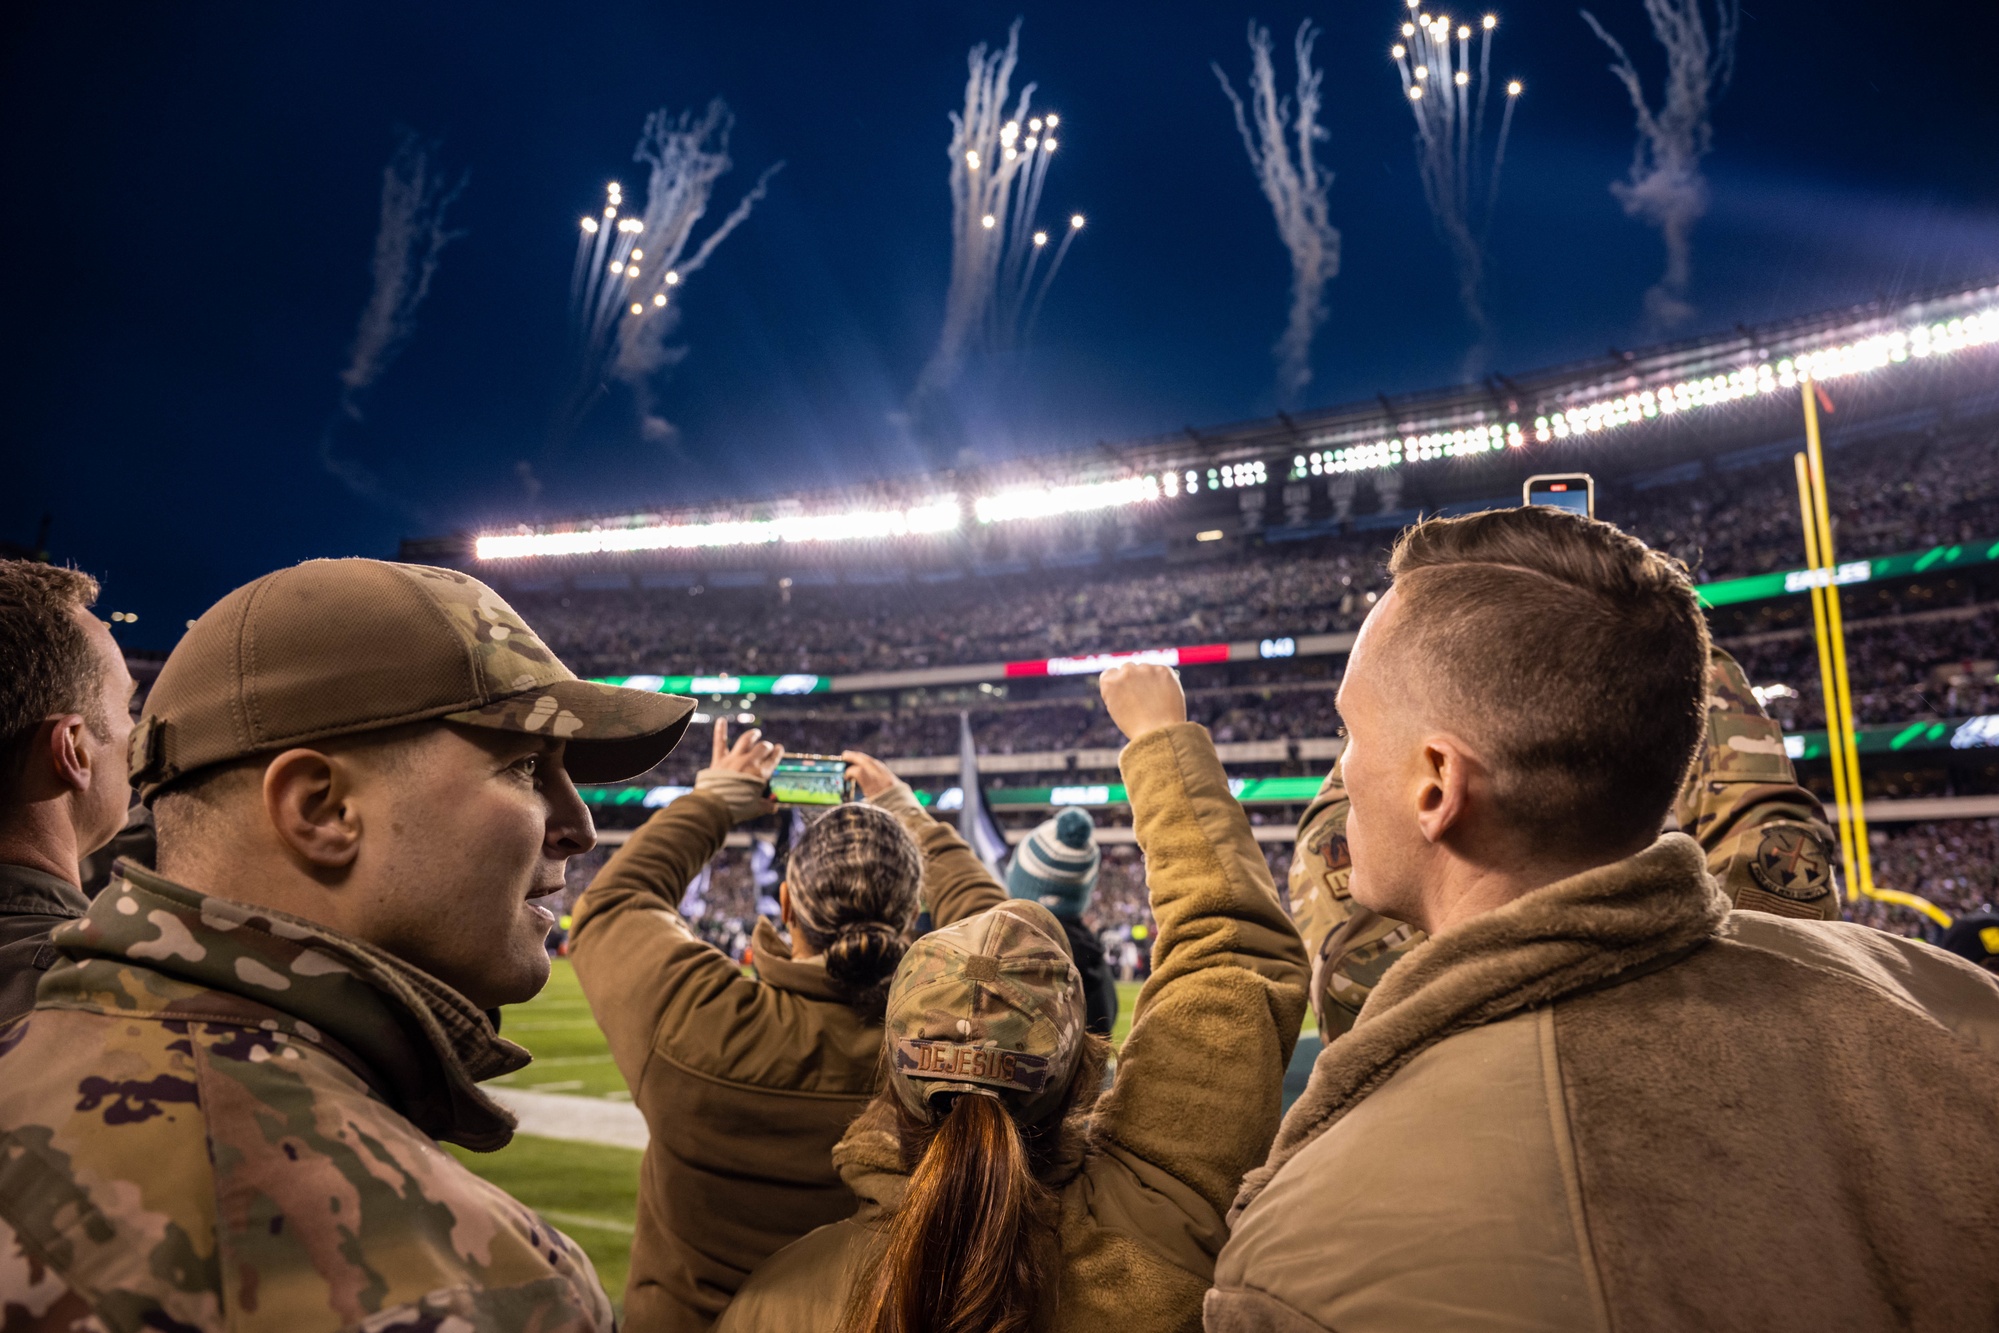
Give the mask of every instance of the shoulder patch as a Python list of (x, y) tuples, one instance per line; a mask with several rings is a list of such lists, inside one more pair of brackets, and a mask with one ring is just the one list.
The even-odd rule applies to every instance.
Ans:
[(1779, 897), (1800, 902), (1820, 898), (1828, 891), (1831, 877), (1831, 856), (1822, 839), (1813, 831), (1795, 824), (1773, 823), (1764, 828), (1749, 869), (1758, 886)]

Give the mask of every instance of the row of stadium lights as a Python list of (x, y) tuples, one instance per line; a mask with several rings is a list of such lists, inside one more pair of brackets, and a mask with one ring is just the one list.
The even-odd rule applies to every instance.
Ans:
[[(1690, 410), (1797, 388), (1805, 380), (1832, 380), (1999, 342), (1999, 308), (1956, 319), (1888, 333), (1770, 363), (1624, 395), (1534, 419), (1531, 435), (1539, 443), (1596, 433)], [(480, 560), (670, 549), (876, 539), (956, 531), (965, 518), (958, 496), (946, 494), (911, 508), (785, 518), (482, 536), (474, 546)], [(1261, 486), (1268, 482), (1267, 464), (1257, 461), (1065, 486), (1023, 488), (976, 498), (971, 511), (980, 524), (1048, 518), (1219, 490)], [(1379, 469), (1440, 458), (1469, 456), (1525, 446), (1529, 433), (1518, 422), (1510, 422), (1297, 454), (1288, 479)]]

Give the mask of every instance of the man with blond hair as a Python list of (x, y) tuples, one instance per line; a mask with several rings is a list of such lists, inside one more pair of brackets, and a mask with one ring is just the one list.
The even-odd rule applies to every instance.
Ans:
[(1349, 1031), (1328, 1043), (1264, 1165), (1245, 1180), (1204, 1313), (1209, 1333), (1454, 1329), (1957, 1328), (1999, 1326), (1999, 1273), (1963, 1262), (1966, 1246), (1998, 1234), (1999, 981), (1927, 945), (1844, 924), (1733, 910), (1692, 837), (1662, 831), (1706, 727), (1707, 630), (1684, 568), (1605, 523), (1538, 508), (1426, 522), (1404, 535), (1390, 562), (1395, 585), (1362, 627), (1341, 690), (1353, 901), (1428, 934), (1383, 974)]

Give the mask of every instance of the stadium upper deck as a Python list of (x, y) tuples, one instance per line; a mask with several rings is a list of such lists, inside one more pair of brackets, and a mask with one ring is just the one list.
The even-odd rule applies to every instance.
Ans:
[(1838, 395), (1843, 428), (1990, 394), (1999, 321), (1999, 286), (1988, 285), (1819, 314), (1536, 372), (1305, 414), (1038, 457), (998, 466), (886, 480), (840, 493), (790, 495), (694, 510), (665, 509), (531, 529), (408, 540), (406, 558), (473, 565), (503, 584), (643, 582), (650, 576), (762, 571), (795, 578), (921, 577), (927, 574), (1003, 574), (1039, 564), (1219, 553), (1216, 548), (1400, 525), (1411, 512), (1483, 504), (1511, 494), (1530, 472), (1585, 467), (1607, 476), (1659, 470), (1786, 440), (1797, 433), (1797, 383), (1807, 373)]

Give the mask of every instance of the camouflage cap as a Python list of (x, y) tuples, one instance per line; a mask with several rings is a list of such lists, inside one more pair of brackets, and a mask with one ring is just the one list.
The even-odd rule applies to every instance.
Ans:
[(671, 750), (689, 722), (694, 700), (578, 680), (494, 591), (469, 575), (443, 568), (360, 559), (323, 559), (270, 573), (228, 594), (192, 625), (162, 668), (131, 741), (130, 773), (143, 801), (190, 773), (226, 761), (319, 740), (433, 719), (563, 739), (566, 769), (577, 783), (617, 781), (648, 770)]
[(903, 959), (890, 990), (884, 1023), (892, 1086), (907, 1109), (928, 1119), (941, 1111), (934, 1100), (952, 1094), (979, 1093), (998, 1097), (1019, 1121), (1033, 1125), (1060, 1106), (1079, 1055), (1086, 1026), (1083, 987), (1061, 925), (1049, 910), (1030, 900), (1011, 900), (918, 939)]

